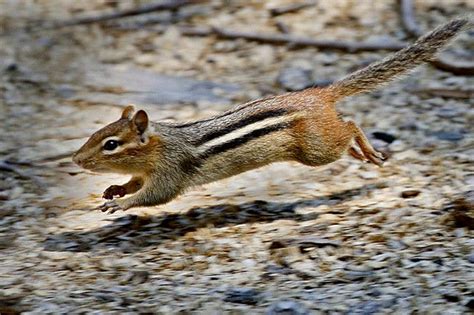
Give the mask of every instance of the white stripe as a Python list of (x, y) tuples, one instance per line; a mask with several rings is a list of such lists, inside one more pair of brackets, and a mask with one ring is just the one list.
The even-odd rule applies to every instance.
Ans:
[(231, 132), (223, 135), (217, 138), (211, 140), (203, 144), (199, 148), (204, 151), (212, 147), (217, 146), (221, 144), (226, 143), (235, 139), (240, 138), (254, 131), (284, 122), (290, 121), (290, 120), (294, 119), (296, 115), (285, 115), (287, 116), (276, 117), (272, 117), (253, 123)]

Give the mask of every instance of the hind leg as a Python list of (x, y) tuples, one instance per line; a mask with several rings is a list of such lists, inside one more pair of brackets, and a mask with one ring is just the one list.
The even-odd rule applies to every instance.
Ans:
[(352, 146), (348, 149), (348, 153), (353, 157), (359, 160), (361, 160), (367, 162), (367, 160), (363, 154), (357, 148), (353, 146)]
[[(385, 158), (382, 153), (375, 150), (372, 146), (363, 132), (354, 122), (350, 121), (346, 123), (346, 127), (352, 131), (353, 136), (356, 143), (360, 149), (361, 153), (360, 153), (355, 149), (353, 147), (349, 148), (349, 153), (353, 156), (358, 159), (365, 160), (365, 159), (375, 164), (382, 167)], [(362, 156), (366, 159), (361, 158)]]

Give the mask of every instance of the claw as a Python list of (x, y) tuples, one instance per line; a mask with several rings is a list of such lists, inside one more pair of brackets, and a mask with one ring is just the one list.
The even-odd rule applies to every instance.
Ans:
[(103, 198), (111, 200), (116, 196), (122, 197), (126, 195), (126, 188), (122, 186), (118, 185), (112, 185), (105, 190), (103, 194)]
[(381, 152), (375, 151), (374, 152), (370, 152), (372, 153), (366, 157), (373, 163), (381, 167), (386, 159), (386, 158)]
[(108, 214), (112, 214), (119, 210), (126, 211), (114, 200), (106, 202), (100, 206), (95, 209), (98, 210), (99, 210), (103, 212), (108, 212)]

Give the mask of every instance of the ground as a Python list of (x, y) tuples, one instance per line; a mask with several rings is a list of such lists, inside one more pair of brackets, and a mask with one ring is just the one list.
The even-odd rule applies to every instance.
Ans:
[[(196, 187), (164, 206), (134, 209), (109, 215), (91, 209), (102, 203), (101, 192), (110, 185), (125, 182), (125, 176), (89, 174), (72, 164), (70, 157), (93, 131), (118, 118), (124, 105), (131, 103), (148, 111), (152, 119), (187, 120), (209, 117), (239, 103), (301, 86), (327, 83), (390, 53), (383, 51), (353, 53), (265, 44), (239, 40), (221, 40), (214, 36), (194, 37), (181, 35), (178, 25), (215, 26), (232, 30), (277, 33), (285, 24), (292, 34), (319, 39), (344, 40), (408, 40), (401, 28), (395, 1), (322, 1), (293, 13), (272, 16), (270, 9), (287, 5), (290, 1), (217, 1), (183, 8), (174, 13), (163, 12), (115, 21), (110, 24), (43, 28), (47, 23), (88, 14), (99, 14), (146, 3), (142, 1), (82, 1), (8, 1), (0, 3), (0, 97), (1, 139), (0, 146), (0, 313), (94, 313), (229, 314), (257, 313), (280, 314), (285, 310), (298, 314), (364, 314), (383, 313), (464, 314), (474, 309), (474, 243), (471, 217), (474, 200), (474, 100), (464, 93), (474, 85), (474, 78), (440, 71), (431, 66), (421, 67), (402, 80), (380, 90), (343, 101), (338, 106), (344, 117), (360, 124), (376, 147), (391, 155), (383, 169), (346, 157), (324, 168), (311, 168), (292, 163), (280, 163), (201, 187)], [(425, 1), (416, 1), (420, 26), (425, 30), (474, 9), (472, 1)], [(448, 58), (473, 61), (472, 31), (462, 34), (445, 53)], [(432, 94), (441, 89), (456, 90), (456, 97), (441, 97)]]

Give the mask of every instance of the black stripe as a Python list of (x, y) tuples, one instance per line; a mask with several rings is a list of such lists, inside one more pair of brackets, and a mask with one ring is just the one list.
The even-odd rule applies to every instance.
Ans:
[(214, 130), (208, 133), (203, 135), (198, 139), (192, 142), (196, 145), (201, 145), (209, 141), (230, 133), (236, 130), (244, 127), (251, 124), (268, 118), (281, 116), (286, 115), (287, 111), (283, 109), (261, 112), (243, 119), (240, 119), (234, 123), (228, 126), (222, 126), (222, 129)]
[(217, 117), (213, 117), (206, 119), (192, 122), (184, 123), (174, 126), (176, 128), (184, 128), (191, 127), (195, 125), (207, 122), (227, 116), (233, 113), (234, 112), (229, 112)]
[(230, 115), (238, 112), (248, 107), (256, 104), (262, 102), (267, 101), (273, 98), (275, 98), (275, 96), (265, 98), (256, 100), (241, 105), (241, 107), (235, 110), (231, 110), (221, 115), (216, 117), (212, 117), (207, 119), (184, 123), (174, 126), (177, 128), (183, 128), (190, 127), (195, 125), (212, 121), (218, 119), (226, 117)]
[(255, 130), (238, 138), (231, 140), (227, 142), (210, 148), (204, 152), (201, 156), (203, 158), (207, 158), (213, 155), (219, 154), (236, 148), (245, 144), (250, 141), (266, 135), (271, 133), (285, 129), (291, 126), (291, 122), (285, 122), (270, 126), (260, 129)]

